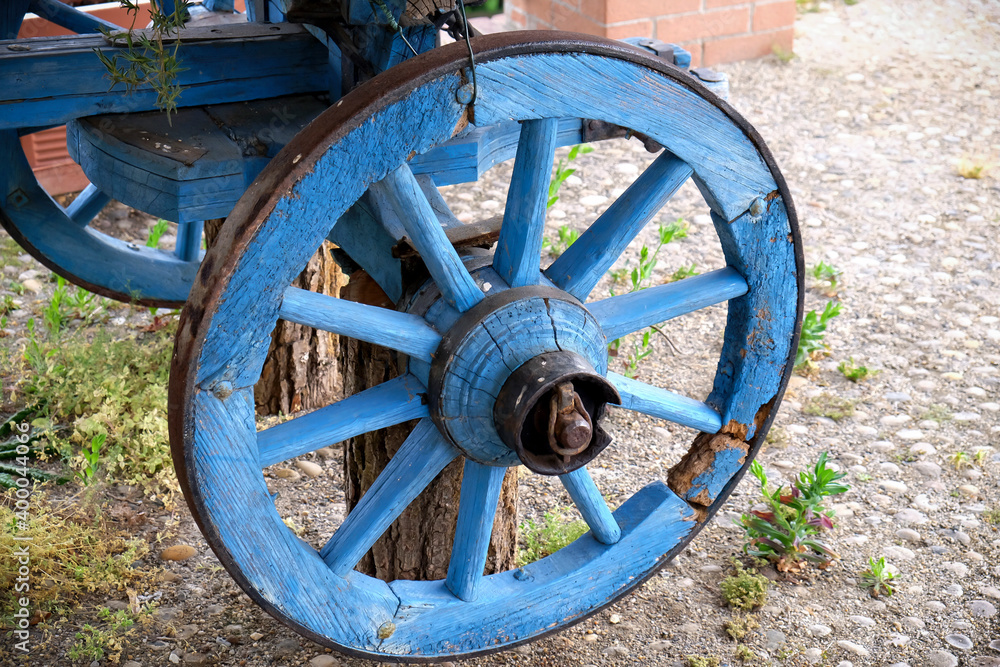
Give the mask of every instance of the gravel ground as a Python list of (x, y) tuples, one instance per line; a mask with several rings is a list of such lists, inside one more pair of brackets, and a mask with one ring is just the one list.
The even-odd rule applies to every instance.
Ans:
[[(818, 310), (833, 297), (844, 308), (825, 336), (831, 350), (809, 377), (794, 377), (761, 460), (771, 479), (787, 482), (826, 450), (854, 488), (836, 499), (837, 525), (831, 540), (841, 559), (826, 571), (788, 580), (767, 567), (763, 573), (773, 580), (766, 605), (753, 615), (760, 626), (742, 642), (758, 657), (749, 664), (802, 665), (1000, 665), (1000, 554), (998, 474), (1000, 467), (1000, 193), (1000, 113), (1000, 3), (983, 1), (864, 0), (852, 6), (826, 5), (799, 18), (795, 58), (784, 64), (775, 58), (725, 67), (732, 84), (731, 102), (765, 137), (788, 181), (797, 206), (809, 267), (823, 261), (842, 271), (836, 292), (810, 278), (805, 307)], [(555, 637), (463, 665), (675, 665), (694, 655), (740, 664), (722, 625), (734, 615), (722, 602), (718, 584), (742, 544), (742, 531), (732, 521), (757, 500), (756, 480), (744, 480), (713, 523), (672, 564), (634, 595)], [(367, 666), (376, 663), (339, 657), (295, 635), (257, 609), (218, 565), (183, 508), (176, 541), (193, 545), (199, 555), (167, 566), (154, 628), (137, 637), (126, 655), (130, 667), (172, 664)], [(608, 422), (616, 442), (593, 469), (600, 488), (616, 504), (667, 470), (689, 446), (692, 431), (624, 411), (613, 411)], [(605, 142), (577, 160), (549, 217), (550, 237), (561, 225), (583, 230), (652, 159), (636, 142)], [(725, 308), (713, 308), (669, 323), (638, 371), (641, 379), (694, 396), (706, 395), (718, 353)], [(326, 449), (293, 465), (268, 470), (269, 484), (280, 493), (279, 510), (303, 528), (305, 540), (318, 542), (341, 517), (340, 453)], [(705, 206), (693, 186), (685, 186), (658, 221), (688, 220), (690, 236), (661, 250), (655, 283), (694, 263), (700, 273), (724, 265)], [(446, 194), (460, 218), (471, 220), (502, 207), (510, 166), (500, 165), (476, 188), (451, 188)], [(899, 576), (896, 595), (875, 600), (858, 586), (858, 576), (870, 557), (884, 555)], [(526, 518), (571, 504), (559, 485), (525, 476), (521, 494)], [(836, 366), (849, 358), (879, 372), (857, 385), (845, 379)], [(58, 630), (47, 639), (47, 655), (61, 655), (73, 637)], [(962, 163), (988, 165), (984, 179), (965, 179), (958, 174)], [(650, 229), (617, 265), (633, 267), (641, 245), (653, 243)], [(957, 467), (954, 454), (981, 452), (979, 463)], [(109, 224), (150, 223), (119, 210)], [(854, 408), (850, 416), (826, 416), (844, 399)], [(70, 664), (66, 658), (42, 657), (30, 664)], [(594, 295), (616, 289), (607, 279)], [(39, 270), (30, 260), (20, 270)], [(321, 504), (329, 510), (302, 513)]]

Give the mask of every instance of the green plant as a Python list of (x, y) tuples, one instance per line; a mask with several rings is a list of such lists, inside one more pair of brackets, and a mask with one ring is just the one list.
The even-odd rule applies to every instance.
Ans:
[(849, 361), (842, 361), (838, 366), (838, 371), (842, 373), (844, 377), (852, 382), (857, 383), (877, 374), (879, 372), (870, 369), (863, 365), (856, 364), (854, 358), (850, 357)]
[(100, 453), (106, 439), (106, 434), (102, 433), (97, 433), (91, 440), (89, 448), (85, 447), (81, 449), (81, 454), (86, 463), (82, 470), (77, 471), (77, 476), (82, 480), (85, 485), (89, 485), (92, 481), (99, 467)]
[(793, 50), (787, 49), (776, 43), (772, 45), (772, 52), (778, 60), (784, 64), (788, 64), (793, 60), (798, 57)]
[(701, 656), (687, 655), (686, 658), (689, 667), (719, 667), (721, 663), (718, 657), (712, 656)]
[(921, 420), (927, 420), (936, 421), (940, 423), (948, 421), (952, 419), (952, 414), (946, 405), (940, 404), (932, 404), (920, 417)]
[(985, 464), (987, 459), (989, 455), (990, 450), (986, 449), (978, 449), (973, 455), (973, 460), (976, 465), (981, 467)]
[(766, 511), (754, 510), (741, 516), (745, 532), (744, 552), (755, 557), (765, 558), (775, 563), (778, 570), (784, 572), (800, 571), (808, 562), (826, 568), (837, 555), (824, 543), (815, 537), (823, 531), (833, 529), (832, 517), (836, 514), (831, 510), (826, 510), (822, 504), (824, 498), (846, 492), (850, 487), (839, 482), (846, 474), (828, 468), (826, 464), (827, 456), (824, 451), (811, 471), (802, 472), (787, 493), (783, 493), (783, 488), (770, 489), (765, 471), (758, 461), (751, 463), (751, 472), (759, 481), (763, 498), (770, 508)]
[(569, 168), (569, 164), (576, 160), (579, 155), (593, 152), (593, 148), (585, 144), (579, 144), (572, 147), (565, 159), (561, 158), (556, 166), (554, 174), (550, 182), (548, 194), (547, 208), (551, 208), (559, 199), (558, 193), (564, 181), (577, 170), (573, 168)]
[(821, 314), (811, 311), (805, 315), (803, 322), (795, 360), (795, 368), (801, 368), (809, 364), (815, 353), (828, 348), (823, 341), (829, 321), (840, 314), (841, 306), (839, 302), (829, 301)]
[(99, 618), (106, 622), (106, 628), (100, 629), (86, 623), (75, 636), (76, 640), (67, 653), (68, 657), (74, 660), (101, 660), (107, 650), (110, 658), (113, 662), (118, 662), (123, 648), (122, 638), (130, 632), (134, 622), (126, 610), (119, 610), (112, 613), (108, 608), (102, 608), (98, 613)]
[(163, 219), (159, 219), (149, 231), (145, 246), (152, 248), (157, 248), (160, 240), (169, 228), (169, 222)]
[(960, 470), (964, 468), (972, 466), (971, 457), (965, 451), (956, 451), (948, 457), (949, 462), (957, 469)]
[(759, 623), (751, 616), (746, 614), (735, 614), (732, 618), (725, 622), (724, 628), (729, 636), (736, 641), (744, 639), (751, 631), (760, 627)]
[(829, 393), (824, 392), (816, 396), (811, 397), (803, 403), (802, 411), (810, 415), (827, 417), (836, 421), (840, 421), (853, 415), (854, 413), (855, 402), (849, 399), (844, 399)]
[(638, 371), (638, 367), (640, 362), (653, 352), (650, 341), (651, 330), (645, 330), (640, 337), (632, 338), (632, 346), (623, 363), (624, 367), (624, 375), (629, 378), (635, 378)]
[(181, 43), (180, 37), (173, 37), (171, 46), (167, 42), (182, 28), (189, 12), (190, 0), (174, 0), (174, 12), (168, 14), (162, 11), (156, 2), (149, 7), (151, 22), (147, 29), (136, 33), (135, 25), (141, 12), (146, 8), (137, 0), (120, 0), (121, 4), (133, 18), (132, 24), (126, 32), (103, 31), (108, 40), (116, 44), (124, 44), (125, 48), (108, 57), (99, 49), (93, 50), (106, 69), (113, 88), (122, 83), (129, 94), (145, 84), (156, 92), (156, 106), (169, 114), (177, 109), (177, 101), (183, 89), (176, 81), (178, 74), (187, 69), (181, 67), (178, 55)]
[(579, 238), (580, 234), (577, 230), (571, 228), (567, 225), (563, 225), (557, 231), (557, 237), (554, 241), (544, 237), (542, 243), (543, 250), (546, 250), (551, 257), (558, 257), (570, 247)]
[(750, 649), (745, 645), (737, 645), (735, 653), (736, 657), (745, 662), (749, 662), (755, 660), (756, 656), (751, 649)]
[(11, 312), (17, 309), (17, 307), (11, 294), (4, 294), (0, 303), (0, 315), (6, 316)]
[(896, 591), (892, 583), (896, 576), (888, 569), (884, 556), (880, 556), (877, 561), (874, 557), (869, 557), (869, 563), (868, 568), (860, 573), (861, 578), (859, 584), (863, 588), (869, 589), (872, 597), (877, 597), (880, 595), (890, 596)]
[(691, 264), (689, 267), (683, 266), (679, 268), (670, 276), (669, 281), (674, 282), (698, 275), (700, 274), (696, 269), (696, 264)]
[(568, 519), (565, 512), (545, 512), (541, 522), (537, 523), (532, 518), (520, 524), (518, 536), (521, 543), (519, 548), (518, 565), (522, 566), (538, 560), (559, 550), (571, 543), (587, 532), (588, 526), (582, 521)]
[(957, 174), (964, 178), (977, 180), (981, 179), (986, 175), (986, 164), (976, 160), (961, 159), (957, 166)]
[(57, 276), (55, 289), (49, 302), (42, 312), (42, 321), (43, 325), (48, 332), (49, 336), (58, 336), (67, 321), (65, 301), (68, 292), (65, 279), (61, 276)]
[(986, 511), (981, 515), (983, 520), (987, 523), (994, 526), (1000, 525), (1000, 505)]
[(826, 291), (829, 297), (835, 294), (838, 288), (838, 283), (839, 277), (843, 274), (840, 270), (833, 266), (821, 261), (810, 269), (810, 273), (815, 280), (827, 283), (828, 288)]
[[(732, 564), (735, 570), (734, 574), (723, 579), (720, 583), (720, 587), (724, 600), (730, 606), (747, 612), (765, 605), (769, 583), (766, 577), (759, 574), (754, 570), (748, 570), (743, 568), (738, 559), (732, 558)], [(730, 632), (734, 639), (739, 639), (743, 637), (737, 637)]]

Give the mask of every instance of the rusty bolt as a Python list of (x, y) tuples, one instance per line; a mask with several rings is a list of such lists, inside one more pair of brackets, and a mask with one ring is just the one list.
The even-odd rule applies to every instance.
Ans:
[(557, 453), (565, 457), (572, 456), (586, 449), (592, 439), (593, 427), (590, 416), (585, 409), (579, 396), (575, 391), (572, 382), (564, 382), (556, 386), (556, 391), (551, 398), (548, 435), (551, 448)]
[(213, 395), (220, 400), (226, 400), (233, 392), (233, 388), (231, 383), (227, 381), (221, 381), (214, 386), (213, 391)]
[(764, 211), (764, 207), (762, 202), (760, 198), (755, 198), (751, 204), (749, 210), (751, 214), (756, 217), (761, 215)]

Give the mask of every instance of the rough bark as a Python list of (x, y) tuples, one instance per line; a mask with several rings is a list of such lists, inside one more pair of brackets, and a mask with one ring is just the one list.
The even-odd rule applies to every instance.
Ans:
[[(464, 460), (460, 458), (450, 464), (392, 525), (357, 566), (357, 570), (384, 580), (407, 579), (429, 580), (445, 578), (447, 572), (457, 517)], [(353, 438), (345, 444), (345, 496), (350, 512), (409, 434), (416, 421)], [(396, 354), (384, 348), (352, 339), (342, 339), (340, 361), (345, 397), (398, 376)], [(517, 467), (508, 471), (503, 485), (489, 550), (486, 574), (514, 568), (517, 552)], [(354, 294), (368, 292), (363, 287)]]

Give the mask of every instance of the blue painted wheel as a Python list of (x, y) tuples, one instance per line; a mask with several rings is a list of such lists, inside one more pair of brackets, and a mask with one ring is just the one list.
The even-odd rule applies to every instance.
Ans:
[[(243, 197), (204, 263), (183, 315), (171, 375), (171, 444), (186, 498), (210, 545), (241, 587), (274, 616), (313, 640), (347, 653), (406, 662), (429, 662), (505, 649), (571, 625), (634, 589), (684, 547), (727, 497), (763, 440), (791, 371), (801, 311), (801, 247), (788, 190), (758, 135), (730, 108), (673, 67), (620, 43), (561, 33), (517, 33), (477, 39), (478, 97), (473, 110), (458, 100), (468, 75), (465, 45), (445, 46), (400, 65), (358, 88), (311, 124), (278, 156)], [(279, 317), (378, 344), (407, 356), (407, 374), (267, 430), (256, 431), (252, 393)], [(646, 134), (666, 149), (554, 264), (540, 271), (542, 230), (559, 117), (594, 118)], [(523, 125), (498, 244), (491, 255), (460, 256), (407, 162), (474, 124), (486, 126), (514, 119)], [(393, 210), (432, 280), (392, 311), (287, 287), (330, 231), (367, 190)], [(317, 549), (296, 537), (277, 516), (261, 468), (356, 435), (414, 419), (421, 421), (329, 542)], [(595, 285), (631, 241), (688, 177), (694, 179), (710, 207), (727, 265), (716, 272), (630, 294), (587, 302)], [(685, 397), (607, 371), (606, 345), (611, 339), (719, 302), (728, 304), (728, 317), (713, 389), (707, 397)], [(516, 570), (482, 576), (503, 472), (516, 463), (559, 476), (592, 531), (555, 554)], [(353, 570), (365, 552), (441, 469), (460, 455), (466, 458), (452, 561), (445, 580), (382, 582)], [(597, 441), (604, 402), (698, 429), (700, 433), (666, 480), (654, 480), (612, 513), (584, 465)], [(389, 294), (396, 265), (388, 255), (378, 280)], [(388, 233), (372, 227), (371, 239)]]

